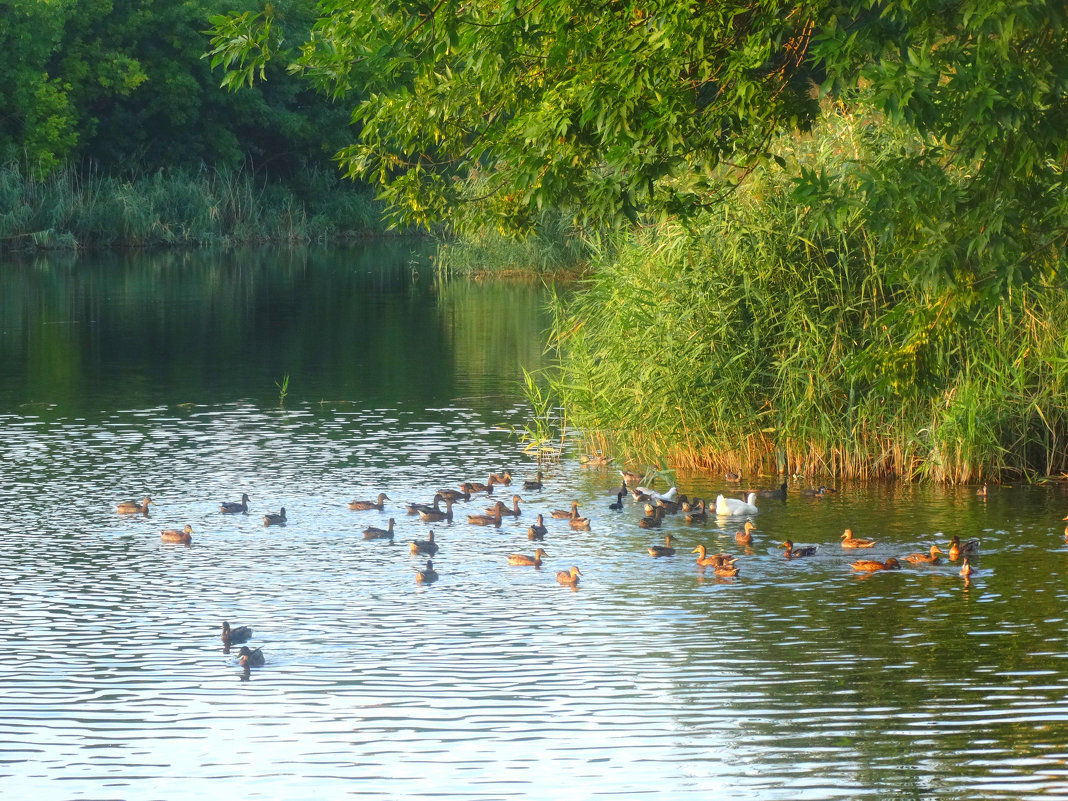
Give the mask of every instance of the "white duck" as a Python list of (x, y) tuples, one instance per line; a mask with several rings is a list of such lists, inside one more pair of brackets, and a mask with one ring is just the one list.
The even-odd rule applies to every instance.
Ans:
[(676, 500), (678, 493), (677, 488), (673, 486), (664, 493), (660, 493), (652, 490), (647, 490), (648, 493), (653, 500), (660, 500), (673, 502)]
[(755, 492), (750, 492), (746, 500), (744, 501), (734, 498), (726, 498), (721, 494), (717, 496), (715, 511), (717, 515), (724, 516), (734, 516), (755, 514), (759, 511), (755, 505), (755, 501), (757, 496)]

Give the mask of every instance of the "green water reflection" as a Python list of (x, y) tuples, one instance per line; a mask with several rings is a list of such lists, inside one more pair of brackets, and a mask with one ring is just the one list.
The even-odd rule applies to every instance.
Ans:
[(441, 405), (459, 397), (477, 408), (486, 396), (517, 393), (520, 365), (539, 365), (546, 322), (542, 290), (537, 286), (508, 284), (436, 284), (429, 261), (429, 245), (405, 240), (354, 245), (346, 248), (128, 253), (28, 260), (0, 265), (0, 407), (11, 409), (28, 404), (54, 404), (65, 409), (141, 407), (161, 404), (229, 402), (240, 399), (266, 404), (278, 398), (277, 382), (290, 375), (288, 402), (343, 401), (366, 405), (402, 402), (419, 406)]

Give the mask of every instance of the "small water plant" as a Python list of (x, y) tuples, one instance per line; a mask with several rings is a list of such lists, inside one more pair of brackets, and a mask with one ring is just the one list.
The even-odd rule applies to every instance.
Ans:
[(279, 407), (284, 407), (285, 399), (288, 393), (290, 377), (290, 373), (285, 373), (281, 380), (282, 381), (275, 381), (275, 386), (277, 387), (279, 394)]

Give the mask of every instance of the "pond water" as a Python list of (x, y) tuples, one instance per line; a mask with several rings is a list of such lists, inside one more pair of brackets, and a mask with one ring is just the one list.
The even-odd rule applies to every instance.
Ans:
[[(676, 514), (658, 532), (639, 529), (640, 504), (610, 511), (619, 472), (582, 467), (572, 449), (545, 470), (544, 489), (498, 488), (492, 498), (521, 495), (521, 516), (496, 528), (470, 525), (465, 517), (490, 505), (485, 493), (457, 506), (455, 520), (429, 525), (405, 514), (405, 502), (429, 502), (435, 490), (509, 469), (519, 483), (538, 469), (511, 431), (528, 423), (519, 370), (543, 363), (544, 289), (534, 286), (434, 282), (425, 256), (395, 243), (342, 250), (162, 255), (6, 263), (0, 269), (0, 571), (5, 601), (0, 627), (0, 782), (5, 797), (104, 799), (196, 798), (226, 794), (268, 799), (457, 797), (462, 799), (657, 798), (818, 799), (1041, 798), (1068, 793), (1068, 657), (1065, 516), (1068, 500), (1060, 485), (999, 487), (980, 498), (973, 487), (845, 486), (828, 498), (801, 497), (797, 480), (786, 500), (760, 499), (752, 548), (734, 543), (744, 517), (688, 525)], [(920, 551), (955, 534), (982, 539), (979, 573), (966, 583), (954, 561), (862, 576), (848, 563)], [(543, 568), (507, 567), (508, 554), (534, 552), (525, 532), (535, 516), (574, 501), (592, 521), (589, 533), (549, 519)], [(221, 621), (251, 626), (267, 661), (246, 677), (219, 637)], [(438, 582), (420, 586), (407, 545), (434, 529)], [(739, 577), (722, 580), (694, 565), (697, 544), (739, 555)], [(679, 474), (679, 490), (707, 497), (738, 490), (715, 476)], [(814, 557), (787, 561), (776, 546), (785, 538), (821, 546)], [(147, 494), (155, 500), (149, 516), (116, 514), (115, 503)], [(848, 552), (837, 544), (845, 527), (878, 541), (870, 551)], [(159, 530), (189, 524), (195, 532), (189, 546), (160, 543)], [(652, 559), (645, 549), (670, 532), (679, 551), (673, 558)], [(384, 511), (349, 511), (347, 502), (388, 493)], [(361, 535), (395, 518), (395, 546)], [(555, 572), (576, 565), (583, 575), (575, 589), (556, 583)], [(222, 515), (218, 506), (250, 495), (250, 514)], [(285, 506), (287, 526), (263, 527), (262, 515)], [(757, 475), (748, 483), (774, 487), (777, 478)]]

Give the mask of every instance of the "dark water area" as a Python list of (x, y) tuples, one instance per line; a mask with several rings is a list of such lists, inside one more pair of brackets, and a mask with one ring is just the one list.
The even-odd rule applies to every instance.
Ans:
[[(521, 489), (538, 468), (513, 433), (530, 415), (518, 389), (521, 370), (543, 364), (545, 290), (535, 285), (436, 283), (425, 256), (395, 244), (342, 251), (132, 256), (0, 265), (0, 588), (0, 789), (11, 798), (168, 799), (234, 795), (262, 799), (423, 798), (1039, 799), (1068, 794), (1068, 552), (1064, 532), (1068, 495), (1060, 485), (977, 488), (878, 484), (846, 486), (825, 499), (802, 496), (807, 480), (792, 480), (787, 500), (759, 498), (752, 546), (734, 541), (744, 516), (691, 525), (671, 514), (658, 531), (639, 528), (640, 503), (611, 511), (619, 472), (581, 466), (570, 440), (560, 463), (544, 465), (544, 488)], [(849, 563), (920, 552), (955, 535), (981, 539), (977, 576), (964, 580), (957, 560), (862, 576)], [(428, 524), (406, 513), (405, 504), (507, 468), (517, 481), (456, 505), (454, 520)], [(266, 663), (245, 675), (218, 635), (222, 620), (251, 626)], [(407, 544), (435, 530), (437, 582), (421, 585)], [(548, 517), (542, 568), (507, 566), (509, 553), (534, 553), (526, 531), (539, 512)], [(521, 515), (496, 528), (472, 525), (466, 516), (520, 494)], [(680, 491), (708, 498), (739, 491), (716, 475), (676, 474)], [(721, 579), (694, 562), (696, 545), (738, 556), (739, 576)], [(547, 515), (574, 500), (592, 523), (587, 533)], [(785, 539), (819, 546), (813, 557), (786, 561), (778, 545)], [(150, 516), (117, 514), (116, 502), (151, 495)], [(393, 517), (396, 543), (364, 540), (363, 531)], [(160, 529), (193, 527), (191, 545), (163, 544)], [(383, 511), (349, 511), (348, 501), (388, 494)], [(877, 543), (851, 552), (839, 544), (845, 527)], [(251, 496), (249, 514), (221, 515), (219, 503)], [(672, 535), (676, 556), (653, 559), (646, 549)], [(575, 565), (583, 574), (575, 589), (556, 582), (555, 573)], [(285, 506), (287, 525), (264, 527), (262, 515)], [(775, 487), (777, 476), (750, 476), (743, 486)], [(288, 372), (291, 390), (281, 407), (275, 382)]]

